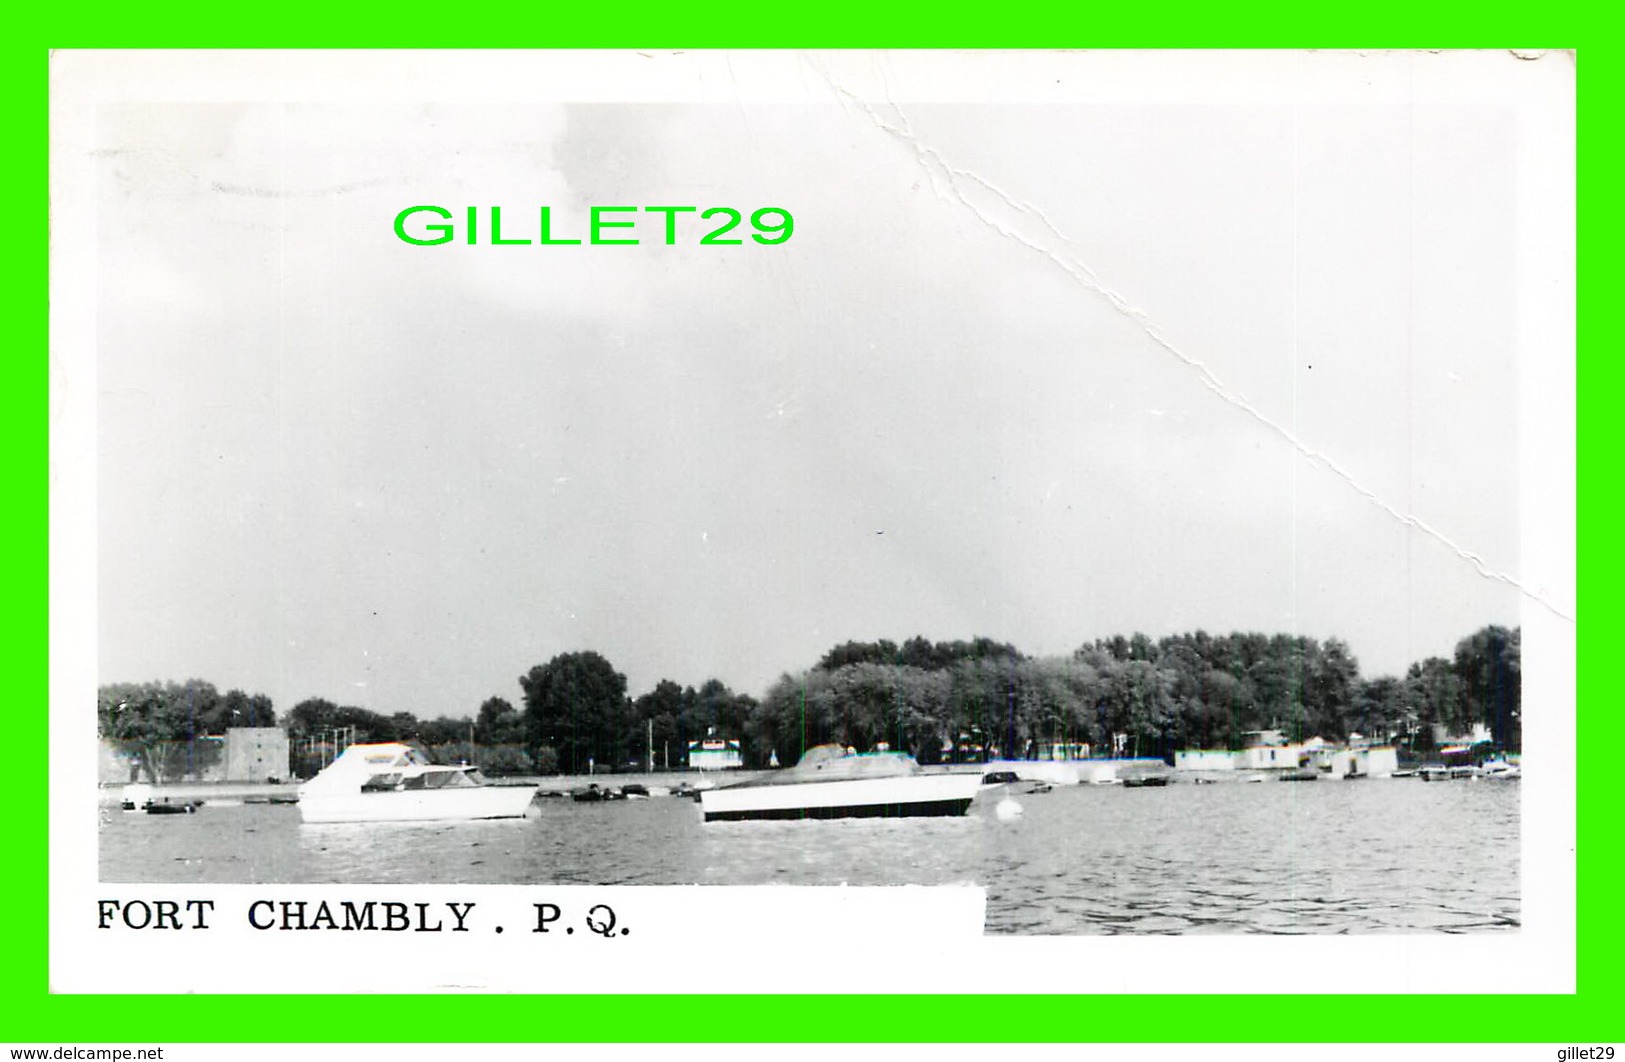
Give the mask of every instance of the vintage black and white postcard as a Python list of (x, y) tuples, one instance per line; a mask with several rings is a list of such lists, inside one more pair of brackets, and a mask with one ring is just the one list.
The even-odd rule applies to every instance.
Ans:
[(1566, 53), (629, 52), (60, 52), (52, 59), (52, 982), (65, 991), (1572, 991), (1574, 942), (1574, 66)]

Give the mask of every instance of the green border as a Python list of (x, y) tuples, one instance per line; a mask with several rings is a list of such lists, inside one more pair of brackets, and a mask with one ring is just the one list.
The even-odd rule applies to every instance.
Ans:
[[(1382, 3), (1338, 8), (1298, 4), (1280, 11), (1189, 5), (1189, 9), (1070, 5), (1063, 10), (934, 4), (917, 11), (848, 0), (796, 9), (730, 3), (693, 7), (436, 7), (408, 2), (371, 13), (303, 0), (271, 9), (197, 4), (87, 7), (14, 25), (5, 46), (5, 97), (18, 103), (10, 127), (17, 158), (2, 177), (23, 214), (17, 225), (45, 247), (49, 227), (35, 211), (48, 200), (45, 159), (47, 48), (78, 47), (1288, 47), (1308, 43), (1390, 47), (1600, 44), (1585, 52), (1589, 173), (1592, 189), (1613, 192), (1608, 156), (1618, 139), (1611, 27), (1555, 5)], [(1571, 996), (1245, 995), (1167, 996), (452, 996), (340, 997), (347, 1013), (410, 1016), (408, 1021), (363, 1026), (371, 1037), (387, 1026), (412, 1039), (605, 1041), (688, 1035), (744, 1041), (817, 1040), (852, 1034), (866, 1040), (1043, 1039), (1064, 1035), (1173, 1042), (1299, 1040), (1318, 1033), (1337, 1040), (1607, 1042), (1619, 1026), (1621, 930), (1611, 908), (1618, 871), (1620, 795), (1609, 765), (1598, 755), (1580, 775), (1579, 993)], [(249, 1038), (268, 1031), (344, 1037), (344, 1028), (307, 1029), (269, 1016), (310, 1013), (336, 996), (52, 996), (47, 991), (46, 806), (17, 791), (6, 823), (12, 867), (0, 878), (11, 961), (0, 965), (0, 1042), (179, 1042)], [(47, 468), (46, 282), (43, 257), (10, 256), (7, 297), (22, 351), (7, 361), (5, 436), (11, 494), (21, 511), (6, 523), (11, 558), (8, 653), (13, 661), (14, 764), (33, 772), (45, 759), (48, 696), (46, 615), (48, 534), (42, 484)], [(1612, 494), (1606, 461), (1615, 441), (1611, 398), (1619, 392), (1615, 358), (1595, 353), (1581, 362), (1580, 424), (1595, 498)], [(1588, 289), (1602, 295), (1618, 225), (1611, 209), (1590, 220)], [(1587, 583), (1596, 592), (1618, 582), (1608, 551), (1590, 551)], [(1593, 501), (1588, 527), (1599, 540), (1613, 525)], [(972, 1011), (995, 1019), (969, 1024), (935, 1019)], [(1580, 720), (1592, 742), (1604, 737), (1594, 711)], [(722, 1025), (688, 1020), (706, 1010), (729, 1015)]]

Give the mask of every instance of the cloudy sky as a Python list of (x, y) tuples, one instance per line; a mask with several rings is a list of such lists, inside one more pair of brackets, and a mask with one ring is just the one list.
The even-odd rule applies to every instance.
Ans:
[[(1520, 585), (1520, 440), (1519, 377), (1547, 353), (1520, 347), (1518, 115), (1491, 99), (1421, 99), (1406, 90), (1312, 96), (1298, 80), (1240, 100), (1194, 82), (1177, 96), (1077, 91), (1013, 98), (846, 75), (833, 58), (780, 56), (803, 95), (711, 92), (701, 100), (608, 102), (598, 92), (470, 100), (424, 85), (382, 95), (273, 102), (130, 98), (97, 112), (96, 400), (100, 681), (199, 677), (272, 695), (281, 710), (308, 696), (421, 715), (470, 713), (491, 694), (518, 700), (517, 675), (565, 650), (599, 650), (642, 692), (663, 677), (694, 685), (713, 675), (750, 694), (846, 639), (991, 636), (1048, 655), (1112, 633), (1255, 630), (1345, 638), (1367, 674), (1396, 673), (1487, 623), (1518, 624), (1523, 609), (1573, 606)], [(665, 247), (657, 217), (638, 222), (639, 246), (467, 246), (463, 209), (502, 206), (505, 235), (534, 236), (536, 207), (551, 205), (556, 235), (583, 236), (590, 205), (782, 206), (796, 217), (783, 245), (700, 246), (692, 214)], [(456, 242), (410, 247), (392, 234), (397, 211), (437, 203), (459, 216)], [(1325, 57), (1325, 80), (1403, 82), (1420, 62)], [(1088, 83), (1088, 55), (1047, 59), (1058, 75)]]

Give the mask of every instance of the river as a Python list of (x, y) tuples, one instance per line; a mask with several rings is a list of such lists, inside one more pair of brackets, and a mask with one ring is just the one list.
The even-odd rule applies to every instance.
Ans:
[(1001, 791), (986, 791), (963, 818), (705, 823), (695, 802), (671, 797), (593, 804), (539, 798), (526, 819), (452, 824), (303, 825), (296, 805), (203, 806), (193, 815), (157, 816), (123, 812), (104, 802), (99, 833), (100, 877), (107, 882), (307, 883), (808, 884), (978, 883), (988, 889), (986, 932), (999, 934), (1484, 932), (1514, 930), (1520, 925), (1519, 783), (1463, 780), (1431, 784), (1412, 779), (1194, 785), (1184, 780), (1166, 787), (1072, 786), (1041, 793), (1014, 792), (1024, 814), (1009, 821), (994, 813)]

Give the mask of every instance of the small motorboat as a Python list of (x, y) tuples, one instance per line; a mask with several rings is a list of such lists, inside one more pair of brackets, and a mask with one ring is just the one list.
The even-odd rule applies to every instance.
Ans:
[(1484, 780), (1516, 780), (1521, 777), (1521, 766), (1502, 760), (1485, 762), (1482, 767), (1478, 777)]
[(576, 802), (601, 802), (608, 799), (607, 793), (595, 783), (591, 783), (585, 788), (572, 791), (571, 799)]
[(455, 766), (432, 764), (421, 751), (401, 743), (349, 745), (333, 762), (300, 788), (298, 802), (304, 823), (416, 821), (454, 821), (524, 817), (536, 791), (536, 786), (500, 786), (489, 783), (475, 766), (464, 764)]
[(1148, 775), (1124, 779), (1122, 784), (1126, 788), (1159, 787), (1164, 787), (1168, 785), (1170, 780), (1167, 775)]
[(121, 795), (120, 806), (122, 811), (136, 813), (144, 810), (145, 805), (152, 802), (152, 786), (142, 783), (133, 783), (124, 787)]
[(193, 814), (201, 803), (200, 801), (185, 801), (178, 803), (170, 803), (166, 797), (160, 801), (150, 800), (144, 805), (143, 809), (147, 814), (159, 815)]
[(796, 766), (741, 783), (703, 790), (700, 795), (704, 822), (761, 819), (820, 819), (870, 817), (964, 816), (982, 783), (980, 775), (964, 773), (926, 773), (910, 754), (882, 750), (858, 755), (835, 743), (807, 749)]

